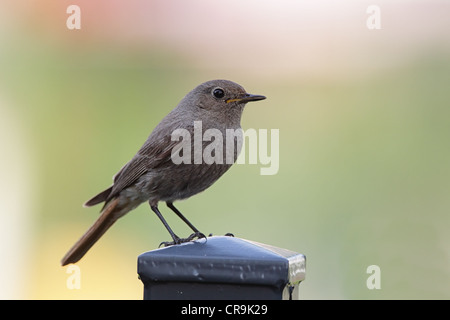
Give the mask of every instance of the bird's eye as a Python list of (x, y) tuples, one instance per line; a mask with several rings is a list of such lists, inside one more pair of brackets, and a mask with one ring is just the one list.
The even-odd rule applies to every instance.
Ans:
[(223, 89), (219, 88), (215, 88), (212, 92), (213, 96), (218, 99), (220, 99), (224, 97), (225, 95), (225, 93)]

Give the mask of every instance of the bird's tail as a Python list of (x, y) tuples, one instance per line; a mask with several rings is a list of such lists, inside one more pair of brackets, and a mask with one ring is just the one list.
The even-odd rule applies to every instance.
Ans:
[(118, 206), (119, 198), (115, 198), (115, 199), (107, 203), (101, 213), (99, 218), (95, 222), (87, 231), (73, 246), (66, 254), (61, 261), (61, 265), (64, 266), (71, 263), (75, 263), (81, 259), (86, 253), (99, 239), (123, 214)]

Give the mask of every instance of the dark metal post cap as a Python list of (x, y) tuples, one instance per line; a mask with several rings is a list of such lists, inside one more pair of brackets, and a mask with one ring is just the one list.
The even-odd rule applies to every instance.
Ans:
[(144, 284), (144, 299), (279, 299), (298, 298), (298, 284), (305, 279), (306, 259), (304, 255), (288, 250), (234, 237), (222, 236), (214, 236), (178, 245), (158, 249), (141, 254), (138, 258), (138, 273), (141, 280)]

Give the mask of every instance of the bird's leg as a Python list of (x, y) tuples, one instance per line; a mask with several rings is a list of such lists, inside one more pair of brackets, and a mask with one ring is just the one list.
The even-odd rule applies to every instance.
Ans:
[(155, 213), (161, 221), (167, 230), (170, 234), (173, 240), (173, 242), (163, 242), (159, 245), (165, 245), (165, 246), (182, 243), (182, 239), (179, 238), (172, 230), (166, 221), (163, 217), (158, 208), (157, 205), (152, 205), (150, 202), (150, 206), (153, 212), (155, 212)]
[(206, 236), (202, 233), (194, 226), (190, 222), (187, 218), (183, 216), (181, 212), (174, 206), (172, 202), (166, 202), (167, 206), (181, 219), (195, 232), (192, 234), (187, 238), (181, 240), (188, 240), (185, 242), (193, 240), (195, 238), (206, 238)]
[(173, 204), (172, 202), (166, 202), (167, 206), (180, 218), (190, 227), (193, 231), (198, 233), (199, 231), (196, 227), (191, 224)]

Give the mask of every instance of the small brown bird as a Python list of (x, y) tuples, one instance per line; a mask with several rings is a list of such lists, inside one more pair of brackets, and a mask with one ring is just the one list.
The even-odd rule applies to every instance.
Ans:
[[(182, 243), (204, 235), (187, 220), (173, 204), (174, 201), (188, 198), (206, 189), (225, 173), (236, 159), (242, 145), (234, 142), (232, 161), (225, 153), (221, 155), (214, 154), (215, 161), (198, 161), (198, 151), (203, 155), (206, 147), (212, 143), (210, 139), (202, 139), (200, 151), (196, 145), (196, 124), (200, 124), (202, 134), (210, 130), (215, 133), (222, 133), (222, 144), (213, 151), (227, 150), (227, 130), (241, 130), (240, 123), (243, 110), (246, 102), (264, 100), (265, 96), (248, 94), (242, 86), (227, 80), (212, 80), (199, 85), (185, 96), (180, 102), (155, 128), (139, 151), (113, 178), (113, 185), (85, 203), (86, 208), (104, 202), (105, 202), (99, 218), (74, 245), (60, 261), (63, 266), (80, 260), (94, 244), (118, 219), (147, 200), (151, 207), (171, 235), (173, 242), (162, 242), (169, 245)], [(179, 238), (169, 226), (158, 209), (158, 204), (161, 200), (195, 232), (186, 239)], [(174, 140), (173, 135), (178, 129), (194, 138), (189, 141), (192, 156), (183, 159), (192, 159), (191, 163), (175, 163), (173, 157), (187, 151), (180, 149), (180, 138)], [(219, 139), (213, 142), (221, 143)]]

